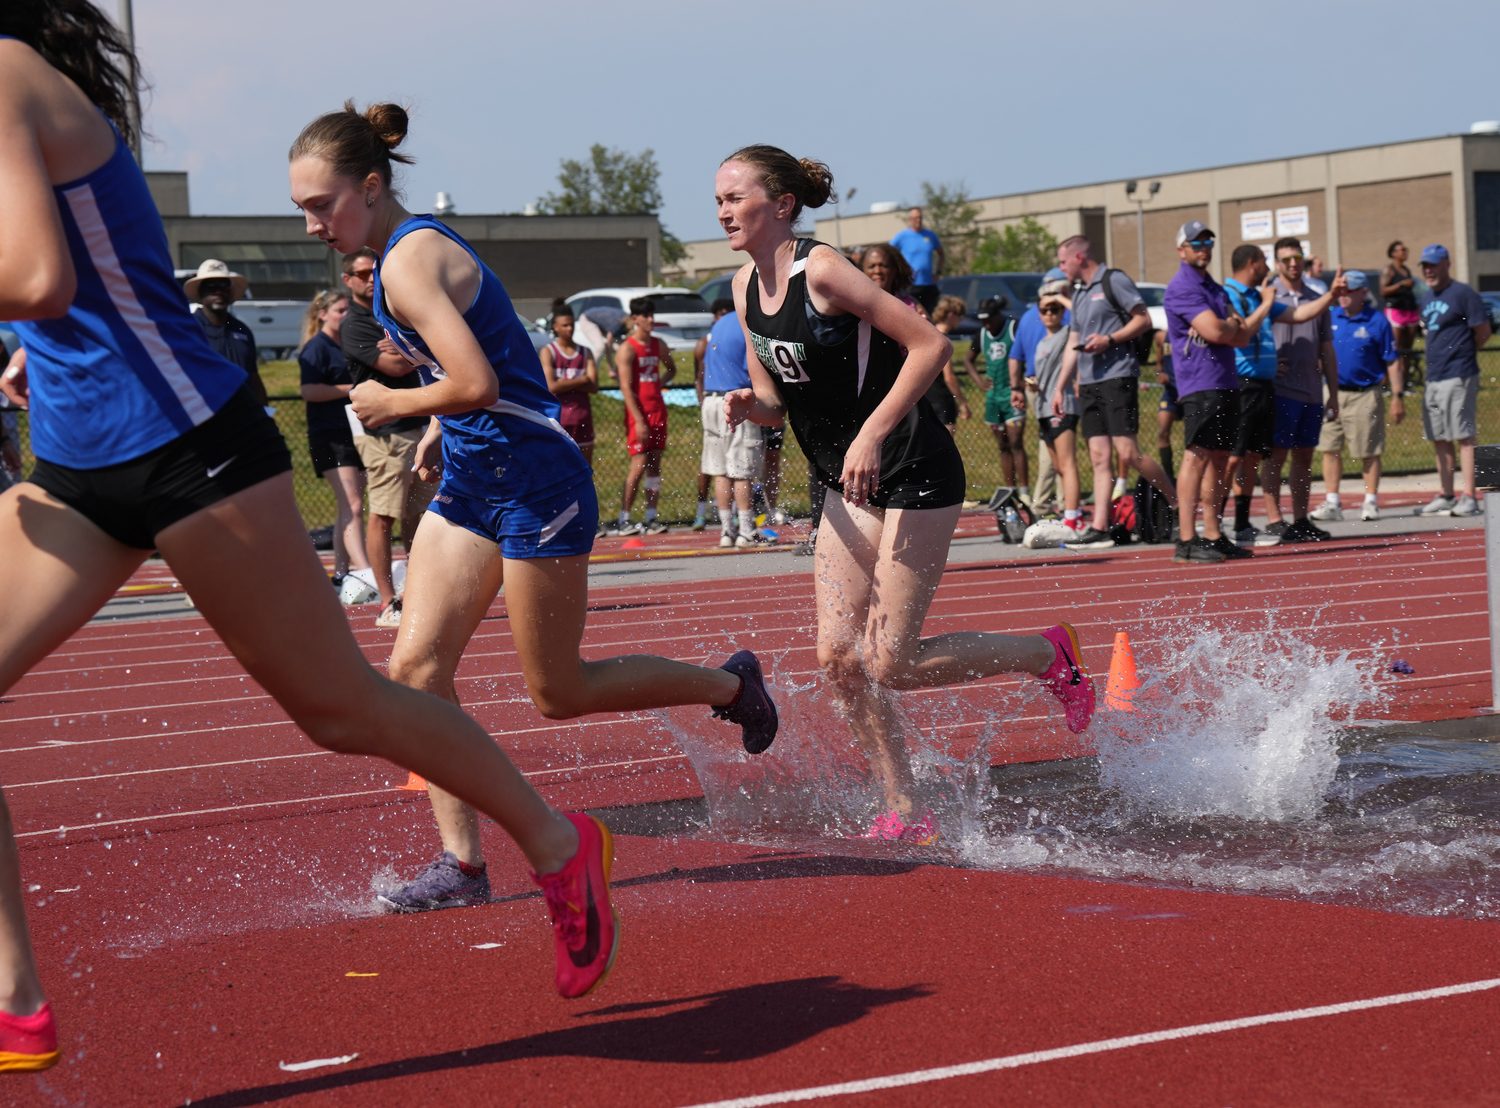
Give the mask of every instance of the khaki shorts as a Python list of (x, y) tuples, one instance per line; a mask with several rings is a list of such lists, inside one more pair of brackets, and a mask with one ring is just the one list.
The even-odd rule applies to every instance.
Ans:
[(1321, 452), (1339, 454), (1347, 453), (1354, 458), (1367, 458), (1382, 455), (1385, 443), (1385, 396), (1381, 388), (1366, 390), (1339, 390), (1339, 415), (1337, 420), (1323, 423), (1317, 448)]
[(759, 425), (744, 421), (730, 433), (726, 426), (723, 395), (704, 395), (701, 414), (704, 435), (700, 471), (706, 475), (727, 477), (733, 480), (758, 479), (763, 474), (765, 441)]
[[(394, 519), (403, 518), (412, 486), (425, 484), (415, 481), (412, 467), (417, 445), (425, 432), (414, 430), (380, 435), (355, 436), (355, 444), (366, 470), (369, 509), (372, 514)], [(432, 500), (430, 490), (426, 500)]]
[(1423, 391), (1422, 411), (1425, 440), (1437, 442), (1457, 442), (1475, 437), (1478, 382), (1478, 374), (1463, 378), (1452, 378), (1426, 384)]

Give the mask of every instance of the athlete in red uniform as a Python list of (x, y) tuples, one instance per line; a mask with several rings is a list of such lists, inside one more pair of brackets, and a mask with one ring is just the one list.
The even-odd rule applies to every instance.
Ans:
[[(614, 534), (660, 534), (668, 529), (658, 518), (662, 455), (666, 447), (668, 420), (662, 389), (675, 375), (676, 367), (666, 343), (653, 335), (654, 308), (649, 298), (637, 298), (631, 302), (632, 333), (618, 349), (616, 364), (625, 410), (626, 439), (630, 462), (623, 488), (619, 521)], [(646, 491), (646, 511), (644, 524), (631, 526), (630, 514), (637, 491), (643, 483)]]
[(574, 343), (575, 318), (572, 309), (565, 304), (559, 306), (554, 312), (551, 326), (556, 339), (541, 350), (539, 356), (549, 390), (557, 397), (561, 405), (559, 421), (580, 449), (586, 462), (592, 465), (595, 440), (590, 394), (598, 391), (598, 372), (591, 349)]

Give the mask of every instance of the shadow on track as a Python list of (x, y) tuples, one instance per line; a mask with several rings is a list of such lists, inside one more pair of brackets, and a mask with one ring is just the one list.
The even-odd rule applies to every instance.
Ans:
[(547, 1057), (571, 1057), (691, 1065), (741, 1062), (774, 1054), (831, 1029), (854, 1023), (878, 1008), (930, 996), (932, 988), (920, 984), (891, 989), (866, 988), (831, 975), (767, 983), (684, 998), (614, 1005), (579, 1014), (577, 1018), (594, 1022), (479, 1047), (417, 1057), (276, 1084), (232, 1091), (192, 1102), (199, 1108), (247, 1108), (301, 1095), (353, 1087), (393, 1079)]

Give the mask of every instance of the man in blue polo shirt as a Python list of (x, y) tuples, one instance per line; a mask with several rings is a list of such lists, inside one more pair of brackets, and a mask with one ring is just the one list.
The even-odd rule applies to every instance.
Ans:
[[(1249, 513), (1261, 461), (1272, 454), (1276, 419), (1275, 384), (1278, 368), (1277, 348), (1272, 323), (1276, 321), (1304, 323), (1315, 319), (1330, 306), (1334, 294), (1330, 292), (1296, 308), (1276, 301), (1248, 343), (1235, 350), (1236, 371), (1240, 381), (1240, 413), (1236, 440), (1228, 463), (1234, 478), (1235, 516), (1235, 539), (1242, 546), (1278, 546), (1282, 537), (1256, 529), (1250, 524)], [(1232, 277), (1225, 282), (1225, 290), (1236, 313), (1248, 319), (1260, 304), (1259, 288), (1266, 281), (1270, 267), (1260, 246), (1241, 244), (1231, 255)]]
[(939, 293), (937, 282), (945, 262), (945, 252), (938, 237), (933, 231), (924, 229), (922, 208), (914, 207), (908, 212), (908, 226), (889, 241), (899, 250), (913, 271), (913, 282), (909, 292), (930, 314), (936, 306)]
[(732, 300), (725, 298), (714, 301), (715, 322), (708, 333), (704, 361), (703, 393), (700, 414), (704, 434), (700, 472), (713, 477), (721, 528), (720, 547), (742, 549), (767, 542), (755, 526), (752, 504), (752, 482), (761, 476), (764, 463), (764, 437), (759, 426), (746, 420), (730, 431), (725, 418), (724, 394), (750, 387), (744, 334)]
[[(1012, 380), (1019, 374), (1024, 374), (1028, 407), (1033, 420), (1037, 419), (1037, 393), (1035, 385), (1035, 353), (1037, 345), (1047, 336), (1047, 330), (1040, 316), (1037, 303), (1027, 306), (1016, 326), (1015, 337), (1009, 356), (1009, 369)], [(1037, 505), (1045, 504), (1057, 490), (1057, 479), (1050, 455), (1044, 443), (1038, 443), (1037, 479), (1033, 491), (1033, 503)], [(1067, 279), (1061, 268), (1053, 268), (1045, 274), (1043, 283)], [(1071, 312), (1065, 312), (1061, 326), (1067, 328), (1071, 322)]]
[(1318, 448), (1323, 454), (1323, 473), (1326, 490), (1325, 504), (1311, 513), (1313, 519), (1334, 521), (1343, 519), (1339, 489), (1345, 447), (1362, 461), (1365, 494), (1361, 512), (1361, 520), (1378, 520), (1377, 495), (1385, 437), (1384, 384), (1390, 380), (1392, 421), (1399, 424), (1404, 417), (1404, 367), (1394, 341), (1394, 332), (1384, 314), (1367, 304), (1367, 276), (1355, 269), (1346, 275), (1347, 289), (1329, 315), (1339, 376), (1339, 418), (1323, 424)]
[[(1423, 394), (1424, 436), (1434, 444), (1442, 492), (1420, 511), (1422, 515), (1478, 515), (1474, 469), (1478, 373), (1477, 352), (1489, 340), (1491, 330), (1483, 302), (1471, 287), (1451, 279), (1449, 252), (1441, 245), (1429, 245), (1421, 254), (1422, 276), (1434, 295), (1421, 309), (1426, 340), (1426, 382)], [(1454, 499), (1454, 444), (1458, 444), (1466, 494)]]

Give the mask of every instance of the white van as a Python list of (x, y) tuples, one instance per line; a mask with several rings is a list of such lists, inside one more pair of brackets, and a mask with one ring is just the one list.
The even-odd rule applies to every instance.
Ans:
[(708, 305), (695, 291), (682, 287), (618, 287), (589, 289), (568, 297), (566, 302), (578, 315), (589, 309), (604, 307), (618, 310), (628, 315), (631, 300), (643, 297), (652, 300), (654, 311), (654, 333), (662, 338), (673, 351), (693, 349), (699, 339), (706, 336), (713, 323), (713, 317)]
[(261, 361), (293, 357), (301, 341), (302, 324), (310, 302), (291, 300), (253, 300), (245, 299), (231, 305), (230, 312), (252, 330)]

